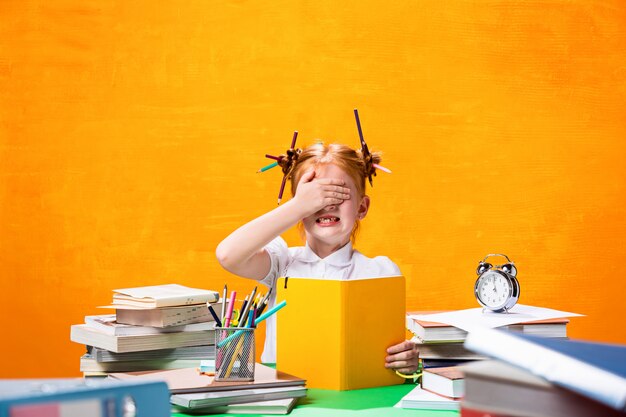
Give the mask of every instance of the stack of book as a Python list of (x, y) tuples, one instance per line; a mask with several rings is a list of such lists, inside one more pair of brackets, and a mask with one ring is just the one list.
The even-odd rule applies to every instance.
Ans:
[[(460, 408), (460, 400), (465, 394), (465, 380), (462, 366), (475, 361), (482, 361), (488, 358), (480, 352), (468, 349), (463, 345), (468, 334), (466, 330), (444, 323), (424, 320), (431, 312), (408, 312), (406, 319), (406, 328), (415, 335), (412, 340), (418, 344), (419, 354), (422, 361), (423, 369), (421, 387), (413, 391), (402, 400), (400, 406), (404, 408), (433, 408), (453, 410)], [(498, 328), (509, 332), (526, 334), (555, 339), (566, 339), (568, 319), (564, 318), (552, 318), (548, 319), (505, 325)]]
[(170, 401), (173, 405), (175, 411), (187, 413), (202, 414), (228, 413), (243, 414), (288, 414), (298, 400), (306, 395), (305, 380), (276, 370), (256, 362), (254, 381), (215, 381), (214, 377), (200, 373), (193, 368), (146, 372), (110, 373), (110, 379), (126, 381), (143, 382), (158, 380), (167, 382), (171, 395)]
[[(455, 362), (484, 359), (483, 355), (469, 350), (464, 347), (463, 343), (467, 335), (467, 331), (447, 324), (416, 319), (412, 316), (417, 315), (422, 316), (429, 313), (419, 312), (408, 312), (406, 320), (406, 327), (414, 335), (413, 340), (419, 345), (420, 357), (423, 361), (426, 368), (433, 366), (448, 366)], [(556, 318), (508, 325), (500, 328), (515, 332), (551, 338), (567, 338), (567, 333), (566, 325), (570, 322), (565, 318)]]
[(116, 308), (116, 314), (85, 316), (85, 323), (71, 326), (70, 339), (74, 342), (84, 344), (88, 350), (80, 359), (80, 369), (84, 376), (105, 376), (111, 372), (120, 372), (162, 369), (174, 369), (198, 366), (201, 360), (215, 358), (214, 336), (214, 320), (207, 307), (207, 303), (217, 303), (220, 295), (214, 291), (191, 288), (175, 284), (162, 285), (114, 290), (113, 303), (106, 308)]
[(626, 417), (626, 346), (583, 341), (549, 339), (485, 329), (476, 332), (472, 331), (466, 340), (466, 347), (494, 359), (472, 363), (463, 367), (465, 378), (465, 395), (461, 403), (461, 417), (504, 417), (508, 416), (527, 417), (572, 417), (585, 416)]
[(464, 383), (463, 374), (459, 367), (454, 366), (450, 367), (435, 367), (424, 369), (421, 378), (421, 385), (416, 386), (410, 393), (403, 397), (398, 406), (402, 408), (440, 410), (459, 410), (460, 406), (460, 399), (464, 393)]

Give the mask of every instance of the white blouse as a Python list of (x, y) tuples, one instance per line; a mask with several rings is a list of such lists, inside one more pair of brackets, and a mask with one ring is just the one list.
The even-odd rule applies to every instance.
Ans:
[[(399, 267), (386, 256), (378, 256), (374, 258), (369, 258), (352, 248), (352, 243), (350, 242), (340, 249), (323, 259), (319, 257), (311, 250), (309, 246), (289, 248), (286, 243), (281, 237), (277, 237), (265, 247), (271, 259), (271, 265), (269, 273), (259, 282), (274, 289), (277, 278), (285, 276), (342, 280), (347, 280), (357, 278), (369, 278), (401, 275)], [(266, 334), (264, 350), (260, 360), (265, 363), (276, 363), (276, 319), (274, 315), (266, 319)], [(272, 293), (266, 310), (274, 306), (276, 299), (276, 289)]]

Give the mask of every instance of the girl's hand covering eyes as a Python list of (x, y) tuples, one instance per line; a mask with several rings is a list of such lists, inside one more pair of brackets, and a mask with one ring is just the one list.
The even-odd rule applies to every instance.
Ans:
[(312, 168), (303, 174), (297, 186), (296, 193), (294, 197), (295, 202), (304, 210), (303, 217), (313, 214), (327, 206), (340, 204), (344, 201), (350, 199), (350, 188), (345, 187), (345, 182), (340, 179), (329, 178), (315, 179), (316, 171)]

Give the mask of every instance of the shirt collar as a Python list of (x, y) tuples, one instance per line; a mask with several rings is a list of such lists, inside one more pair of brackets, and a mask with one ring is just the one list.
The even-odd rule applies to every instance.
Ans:
[(312, 250), (307, 242), (304, 249), (298, 257), (301, 261), (309, 263), (317, 262), (321, 261), (327, 264), (337, 267), (345, 267), (350, 265), (352, 260), (353, 250), (351, 240), (348, 243), (338, 250), (334, 252), (325, 258), (321, 258)]

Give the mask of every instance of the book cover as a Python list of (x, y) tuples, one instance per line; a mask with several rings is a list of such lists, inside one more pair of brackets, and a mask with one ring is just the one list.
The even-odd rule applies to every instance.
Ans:
[(444, 367), (424, 369), (422, 376), (422, 388), (440, 395), (452, 398), (459, 398), (463, 396), (464, 392), (464, 376), (460, 367), (454, 366), (450, 367)]
[[(465, 378), (465, 395), (461, 403), (461, 410), (479, 410), (485, 413), (498, 415), (564, 417), (600, 416), (605, 417), (624, 417), (623, 413), (594, 400), (567, 389), (563, 388), (529, 372), (509, 364), (495, 360), (487, 360), (472, 363), (463, 367)], [(584, 379), (586, 375), (579, 373), (578, 380)]]
[(219, 293), (215, 291), (188, 287), (177, 284), (159, 285), (120, 289), (114, 290), (113, 300), (113, 304), (136, 306), (146, 308), (154, 308), (170, 306), (198, 304), (208, 302), (212, 303), (219, 300)]
[(71, 326), (70, 339), (71, 341), (89, 346), (93, 346), (114, 352), (130, 352), (202, 345), (214, 344), (215, 335), (214, 330), (204, 330), (200, 331), (167, 333), (148, 335), (124, 336), (115, 336), (104, 333), (91, 328), (84, 324)]
[(113, 373), (108, 376), (111, 378), (120, 380), (137, 381), (165, 381), (167, 384), (171, 393), (176, 394), (204, 392), (212, 392), (259, 388), (266, 388), (292, 386), (302, 386), (307, 382), (303, 379), (271, 368), (259, 363), (255, 363), (255, 376), (254, 381), (215, 381), (213, 376), (200, 375), (196, 368), (189, 368), (173, 370), (163, 370), (136, 372), (120, 373)]
[(342, 280), (295, 278), (279, 278), (277, 285), (277, 300), (287, 300), (288, 309), (277, 317), (277, 369), (307, 378), (308, 387), (341, 390), (365, 388), (403, 383), (403, 379), (397, 376), (395, 372), (384, 367), (384, 361), (387, 347), (405, 341), (404, 317), (405, 313), (405, 280), (403, 276), (366, 279)]
[(545, 338), (482, 328), (478, 328), (468, 334), (465, 344), (467, 348), (517, 366), (558, 385), (603, 403), (617, 410), (626, 411), (626, 346), (622, 345)]

